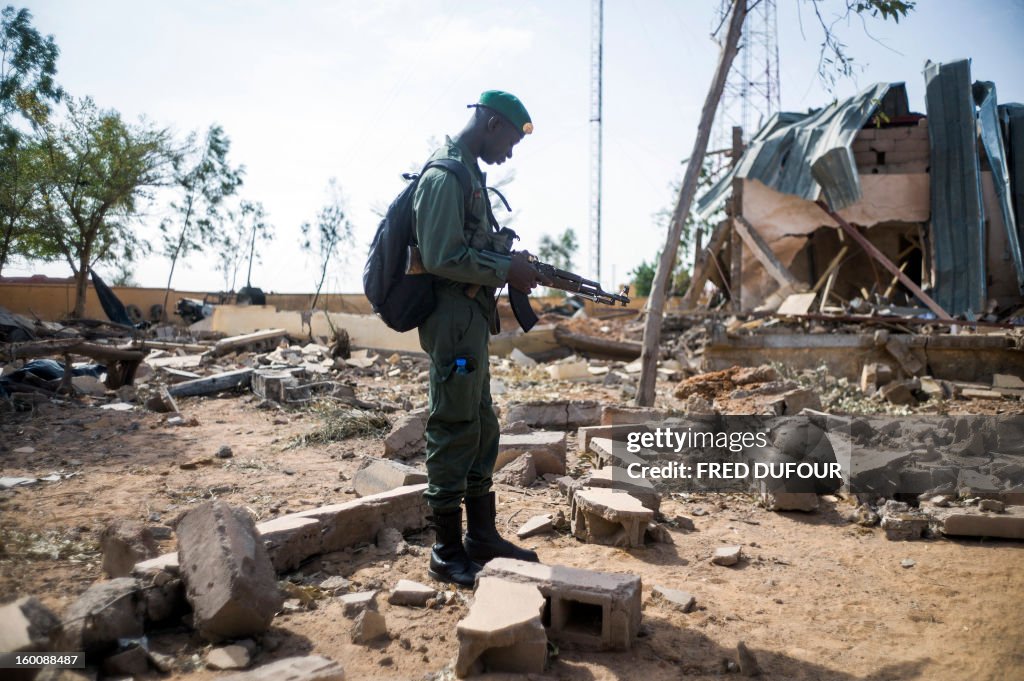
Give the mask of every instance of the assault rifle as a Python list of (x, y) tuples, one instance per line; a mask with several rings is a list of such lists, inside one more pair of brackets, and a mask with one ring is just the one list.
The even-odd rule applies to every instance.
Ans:
[[(604, 291), (598, 282), (585, 279), (577, 274), (563, 270), (539, 261), (535, 256), (530, 255), (529, 260), (535, 270), (550, 281), (548, 287), (566, 291), (595, 302), (614, 306), (617, 302), (624, 307), (629, 304), (629, 287), (625, 286), (618, 295)], [(510, 304), (517, 321), (524, 332), (530, 331), (538, 320), (530, 304), (528, 295), (510, 286), (508, 292)]]

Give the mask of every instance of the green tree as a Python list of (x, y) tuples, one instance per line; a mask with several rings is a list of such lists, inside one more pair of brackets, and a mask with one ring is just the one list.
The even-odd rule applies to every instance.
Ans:
[(542, 261), (564, 270), (572, 270), (574, 256), (578, 248), (577, 236), (570, 226), (554, 239), (546, 234), (541, 237), (538, 248), (537, 257)]
[(346, 215), (343, 198), (335, 178), (330, 178), (327, 189), (328, 199), (317, 215), (315, 226), (308, 222), (302, 224), (301, 229), (304, 240), (301, 246), (306, 252), (317, 254), (319, 261), (319, 278), (316, 284), (316, 292), (310, 308), (315, 309), (329, 267), (337, 254), (341, 255), (342, 261), (346, 260), (354, 241), (353, 228)]
[(33, 212), (38, 196), (38, 190), (42, 174), (42, 159), (40, 147), (36, 141), (19, 138), (8, 144), (0, 144), (0, 272), (13, 255), (25, 255), (31, 252), (33, 240), (36, 236), (34, 232)]
[(235, 290), (238, 271), (242, 262), (248, 257), (248, 269), (246, 286), (251, 286), (251, 276), (252, 262), (261, 260), (255, 246), (259, 242), (270, 242), (273, 237), (273, 227), (266, 219), (266, 213), (261, 203), (242, 199), (237, 210), (231, 212), (229, 220), (231, 228), (224, 231), (217, 245), (218, 254), (218, 270), (224, 276), (225, 290), (230, 291)]
[(655, 265), (644, 260), (632, 270), (629, 274), (631, 278), (631, 291), (633, 296), (638, 297), (644, 297), (650, 294), (651, 289), (655, 274)]
[(19, 113), (34, 124), (43, 123), (49, 112), (49, 104), (59, 102), (64, 93), (54, 80), (59, 51), (52, 36), (43, 37), (31, 24), (32, 16), (28, 9), (16, 9), (12, 6), (6, 6), (0, 13), (0, 136), (4, 147), (21, 136), (13, 124), (12, 114)]
[(184, 148), (172, 156), (173, 184), (180, 195), (169, 204), (174, 217), (165, 219), (160, 225), (162, 254), (172, 260), (163, 303), (165, 318), (172, 279), (178, 259), (197, 251), (206, 246), (214, 247), (223, 241), (224, 201), (234, 194), (243, 181), (244, 167), (232, 167), (227, 158), (230, 147), (230, 140), (219, 125), (212, 125), (199, 145), (195, 133), (189, 135)]
[(36, 217), (38, 239), (29, 255), (44, 259), (64, 259), (72, 269), (76, 284), (74, 316), (81, 317), (84, 313), (89, 270), (95, 263), (122, 260), (130, 263), (144, 247), (131, 227), (139, 202), (150, 198), (149, 190), (166, 182), (166, 169), (169, 157), (169, 137), (167, 131), (125, 123), (116, 111), (98, 109), (90, 98), (69, 101), (67, 119), (59, 126), (47, 122), (40, 127), (43, 173)]

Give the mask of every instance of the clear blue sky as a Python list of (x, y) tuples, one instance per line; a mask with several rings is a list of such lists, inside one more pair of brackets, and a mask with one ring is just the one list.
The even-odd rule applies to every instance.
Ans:
[[(589, 206), (590, 0), (465, 3), (454, 0), (305, 0), (177, 0), (172, 2), (37, 0), (27, 3), (39, 30), (54, 36), (61, 50), (58, 80), (73, 96), (91, 95), (99, 105), (185, 133), (221, 123), (233, 142), (231, 157), (248, 168), (243, 195), (264, 203), (278, 235), (253, 272), (253, 283), (269, 291), (310, 291), (314, 285), (314, 263), (298, 249), (300, 223), (313, 219), (324, 199), (328, 179), (336, 176), (346, 198), (358, 242), (347, 263), (333, 268), (327, 284), (330, 291), (358, 291), (366, 247), (377, 225), (372, 208), (388, 202), (401, 187), (399, 173), (425, 160), (428, 140), (459, 131), (469, 114), (465, 107), (486, 88), (515, 92), (529, 108), (537, 129), (516, 150), (513, 160), (490, 174), (492, 183), (511, 168), (517, 175), (506, 193), (518, 214), (514, 225), (523, 237), (520, 246), (535, 250), (539, 237), (573, 227), (583, 239), (575, 267), (585, 273)], [(642, 260), (651, 260), (665, 239), (651, 216), (675, 201), (669, 185), (683, 175), (680, 160), (688, 156), (718, 52), (710, 36), (719, 2), (712, 0), (605, 0), (603, 283), (610, 289)], [(807, 0), (778, 0), (782, 109), (804, 110), (853, 93), (876, 81), (906, 81), (912, 108), (924, 112), (923, 62), (972, 58), (972, 78), (996, 81), (1000, 102), (1024, 101), (1020, 45), (1024, 32), (1024, 3), (1020, 0), (920, 0), (918, 9), (900, 24), (867, 20), (868, 37), (859, 19), (837, 27), (849, 53), (866, 68), (829, 94), (816, 76), (821, 33)], [(224, 285), (211, 260), (198, 256), (174, 273), (177, 288), (219, 290)], [(154, 256), (137, 265), (135, 277), (142, 285), (163, 286), (169, 263)], [(5, 268), (6, 275), (39, 272), (64, 277), (68, 268), (58, 265)], [(159, 217), (156, 211), (140, 229), (150, 236)], [(843, 3), (833, 0), (824, 3), (825, 14), (832, 17)]]

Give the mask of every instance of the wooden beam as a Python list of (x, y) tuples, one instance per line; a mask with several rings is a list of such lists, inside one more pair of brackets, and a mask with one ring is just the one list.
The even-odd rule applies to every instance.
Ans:
[(733, 225), (744, 241), (751, 249), (752, 253), (782, 288), (788, 288), (794, 291), (806, 290), (806, 286), (792, 275), (789, 271), (778, 259), (767, 244), (748, 221), (741, 214), (733, 217)]
[(634, 341), (618, 341), (592, 336), (570, 332), (559, 325), (555, 327), (554, 336), (559, 343), (576, 351), (601, 356), (611, 357), (616, 359), (633, 360), (641, 355), (642, 346), (640, 342)]
[(816, 201), (817, 205), (826, 213), (835, 220), (841, 229), (855, 241), (873, 258), (890, 272), (940, 319), (951, 320), (952, 318), (936, 301), (929, 296), (915, 283), (908, 277), (864, 236), (844, 219), (832, 210), (822, 201)]
[(173, 397), (197, 396), (216, 393), (225, 390), (240, 387), (246, 387), (250, 385), (253, 372), (253, 368), (245, 368), (176, 384), (168, 387), (167, 392)]
[(244, 347), (252, 344), (282, 338), (287, 334), (287, 330), (278, 328), (251, 333), (222, 339), (216, 342), (212, 351), (216, 355), (224, 354), (238, 348)]
[(724, 244), (726, 238), (730, 233), (728, 221), (721, 221), (714, 229), (709, 239), (707, 248), (698, 254), (698, 258), (689, 287), (681, 302), (681, 308), (685, 310), (695, 307), (698, 299), (710, 274), (710, 267), (712, 259), (716, 258), (718, 252)]

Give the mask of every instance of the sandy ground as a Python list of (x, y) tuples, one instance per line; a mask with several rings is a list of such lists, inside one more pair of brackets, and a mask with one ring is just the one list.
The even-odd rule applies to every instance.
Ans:
[[(953, 540), (890, 542), (881, 531), (848, 524), (842, 517), (852, 506), (843, 498), (828, 499), (817, 514), (773, 513), (756, 507), (750, 497), (708, 495), (664, 500), (662, 514), (693, 516), (697, 531), (670, 530), (674, 542), (629, 551), (581, 543), (565, 532), (526, 540), (544, 562), (641, 575), (645, 589), (642, 633), (629, 652), (597, 652), (562, 646), (546, 672), (553, 678), (581, 680), (630, 679), (715, 679), (739, 674), (723, 672), (723, 660), (735, 658), (736, 642), (745, 640), (769, 678), (799, 680), (1024, 679), (1024, 543)], [(114, 518), (129, 518), (156, 525), (168, 523), (195, 504), (215, 497), (250, 509), (259, 520), (354, 498), (347, 489), (362, 456), (381, 453), (380, 440), (354, 439), (313, 447), (287, 447), (292, 438), (315, 429), (319, 420), (311, 413), (258, 409), (251, 395), (182, 399), (182, 411), (196, 426), (166, 426), (161, 416), (140, 410), (115, 414), (87, 404), (43, 405), (33, 414), (0, 414), (0, 476), (74, 474), (66, 479), (0, 492), (0, 603), (32, 593), (59, 614), (94, 581), (101, 578), (98, 533)], [(350, 679), (450, 679), (448, 668), (457, 650), (455, 623), (467, 613), (468, 591), (437, 610), (394, 607), (379, 599), (391, 639), (365, 647), (349, 643), (350, 624), (335, 597), (319, 599), (313, 608), (279, 614), (269, 632), (257, 638), (256, 665), (293, 654), (318, 653), (342, 663)], [(401, 577), (431, 583), (426, 573), (428, 532), (407, 537), (417, 555), (381, 555), (374, 546), (320, 557), (286, 578), (313, 585), (334, 574), (350, 579), (350, 591), (389, 587)], [(150, 649), (175, 656), (177, 672), (145, 677), (202, 680), (224, 675), (204, 668), (202, 659), (209, 646), (185, 626), (149, 634)], [(555, 488), (540, 482), (528, 490), (499, 487), (499, 524), (510, 533), (533, 514), (569, 509)], [(512, 373), (503, 379), (514, 389), (497, 399), (589, 397), (624, 404), (622, 388), (590, 385), (551, 385)], [(685, 589), (697, 597), (697, 609), (685, 615), (649, 598), (654, 585)], [(391, 386), (363, 376), (358, 390), (410, 397), (414, 405), (425, 402), (425, 387), (411, 380)], [(731, 569), (708, 562), (716, 546), (742, 543), (746, 559)], [(570, 454), (570, 469), (583, 470), (590, 464)], [(213, 455), (225, 443), (234, 457), (220, 460)], [(200, 459), (195, 470), (183, 470), (179, 464)], [(161, 542), (162, 551), (175, 550), (172, 538)], [(900, 567), (906, 557), (917, 562), (911, 569)]]

